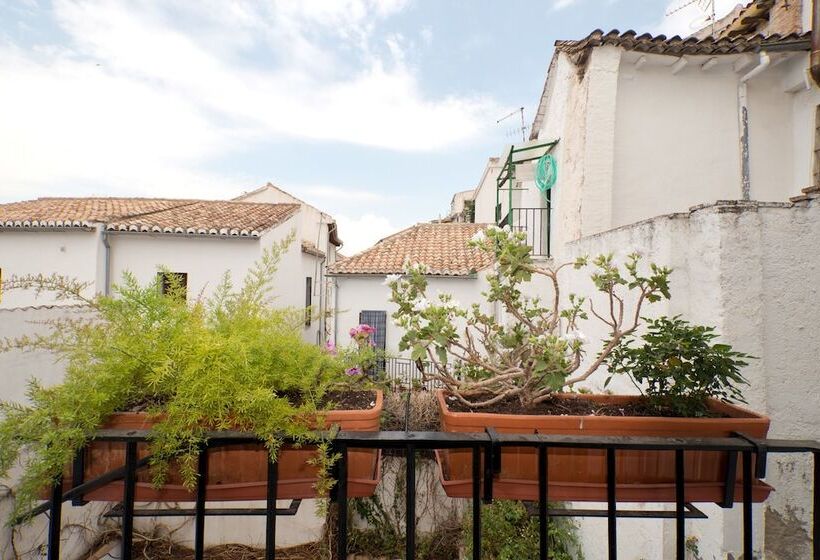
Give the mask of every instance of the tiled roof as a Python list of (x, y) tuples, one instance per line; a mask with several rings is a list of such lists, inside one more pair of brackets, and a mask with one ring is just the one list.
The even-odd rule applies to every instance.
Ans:
[(117, 198), (42, 198), (33, 200), (0, 205), (0, 228), (88, 228), (104, 223), (107, 230), (139, 232), (254, 237), (287, 219), (297, 211), (299, 206), (295, 204), (277, 204), (171, 199)]
[(489, 224), (455, 223), (423, 223), (411, 227), (379, 241), (376, 245), (362, 252), (335, 263), (329, 269), (330, 274), (393, 274), (402, 272), (406, 261), (427, 265), (429, 274), (441, 276), (462, 276), (472, 274), (489, 266), (492, 261), (491, 256), (484, 251), (468, 246), (468, 240), (479, 231), (486, 228)]
[(301, 250), (303, 253), (322, 258), (326, 256), (324, 252), (317, 247), (313, 242), (303, 240), (301, 243)]
[(562, 40), (555, 43), (556, 50), (572, 54), (584, 52), (593, 47), (611, 45), (638, 52), (676, 56), (689, 55), (714, 55), (756, 52), (768, 49), (801, 51), (810, 49), (810, 33), (766, 36), (760, 35), (729, 37), (716, 39), (711, 37), (700, 39), (693, 37), (684, 39), (678, 36), (668, 38), (664, 35), (653, 36), (647, 33), (640, 35), (631, 29), (621, 34), (617, 29), (606, 33), (598, 29), (583, 39), (570, 41)]
[(721, 36), (732, 36), (744, 34), (748, 34), (755, 31), (759, 26), (768, 21), (770, 11), (774, 6), (776, 0), (753, 0), (740, 10), (736, 17), (718, 34)]
[(118, 231), (189, 234), (252, 237), (257, 237), (264, 231), (282, 222), (294, 214), (299, 208), (299, 204), (281, 204), (219, 201), (196, 201), (189, 204), (121, 220), (114, 220), (107, 225), (107, 229)]
[(92, 227), (94, 223), (105, 222), (115, 218), (153, 212), (191, 203), (191, 200), (184, 200), (133, 198), (37, 198), (39, 199), (0, 204), (0, 227)]

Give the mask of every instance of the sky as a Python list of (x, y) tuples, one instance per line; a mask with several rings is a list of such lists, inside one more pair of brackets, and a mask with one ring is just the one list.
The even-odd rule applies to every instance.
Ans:
[[(688, 35), (704, 20), (706, 0), (289, 0), (280, 1), (174, 0), (139, 1), (55, 0), (0, 0), (0, 202), (51, 196), (127, 196), (229, 199), (270, 182), (336, 217), (345, 254), (354, 254), (400, 228), (446, 215), (453, 192), (475, 188), (487, 159), (521, 138), (520, 115), (497, 121), (522, 106), (529, 126), (539, 100), (555, 39), (579, 39), (596, 29)], [(717, 17), (729, 12), (738, 0), (715, 0)]]

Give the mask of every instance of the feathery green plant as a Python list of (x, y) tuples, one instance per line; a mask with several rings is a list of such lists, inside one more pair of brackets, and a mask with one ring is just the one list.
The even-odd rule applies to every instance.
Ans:
[(294, 236), (267, 249), (237, 290), (226, 272), (213, 297), (189, 302), (173, 295), (183, 289), (170, 274), (170, 293), (162, 294), (160, 278), (144, 287), (128, 272), (110, 296), (85, 297), (86, 285), (57, 275), (19, 277), (8, 280), (3, 287), (55, 292), (58, 298), (86, 304), (93, 313), (90, 317), (49, 321), (50, 334), (0, 341), (0, 351), (43, 349), (53, 352), (67, 367), (63, 384), (45, 388), (32, 379), (27, 390), (30, 404), (0, 403), (0, 476), (5, 475), (19, 458), (23, 467), (14, 517), (29, 510), (44, 488), (51, 484), (112, 413), (145, 404), (150, 414), (158, 415), (151, 442), (153, 482), (160, 485), (166, 478), (171, 460), (176, 460), (185, 485), (193, 489), (196, 479), (196, 456), (208, 430), (236, 429), (252, 432), (263, 440), (273, 460), (286, 436), (300, 442), (318, 442), (309, 418), (321, 418), (326, 392), (358, 382), (344, 372), (357, 363), (357, 349), (351, 348), (334, 355), (302, 340), (300, 329), (304, 311), (277, 309), (270, 306), (273, 277), (283, 252)]

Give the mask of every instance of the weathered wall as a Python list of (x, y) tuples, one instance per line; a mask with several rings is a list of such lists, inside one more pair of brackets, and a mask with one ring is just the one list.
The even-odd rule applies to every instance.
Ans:
[[(820, 352), (814, 325), (820, 324), (820, 293), (813, 279), (820, 277), (820, 205), (817, 200), (796, 204), (725, 203), (696, 208), (692, 212), (660, 217), (585, 238), (565, 246), (559, 262), (583, 254), (614, 253), (620, 259), (636, 249), (649, 261), (672, 266), (672, 300), (646, 308), (646, 316), (681, 313), (689, 321), (716, 326), (723, 339), (740, 350), (759, 357), (743, 371), (751, 385), (744, 392), (751, 408), (768, 414), (772, 420), (771, 437), (820, 439), (820, 397), (815, 379)], [(777, 489), (765, 505), (755, 506), (756, 550), (766, 549), (767, 558), (782, 558), (784, 549), (790, 558), (808, 558), (810, 519), (810, 462), (807, 458), (775, 455), (770, 456), (767, 482)], [(687, 532), (698, 539), (702, 558), (724, 558), (728, 552), (738, 558), (740, 547), (740, 507), (725, 511), (709, 505), (710, 520), (688, 522)], [(674, 541), (674, 524), (667, 522), (630, 522), (622, 522), (621, 550), (627, 559), (670, 557)], [(598, 521), (583, 521), (582, 526), (588, 559), (605, 558), (605, 529)], [(587, 295), (591, 287), (585, 274), (571, 272), (566, 289)], [(581, 327), (591, 340), (600, 340), (605, 333), (591, 321)], [(601, 370), (587, 385), (600, 391), (605, 376)], [(614, 386), (614, 392), (635, 392), (629, 382), (622, 380)], [(638, 540), (628, 537), (633, 527), (643, 536)], [(593, 345), (587, 359), (597, 350)]]

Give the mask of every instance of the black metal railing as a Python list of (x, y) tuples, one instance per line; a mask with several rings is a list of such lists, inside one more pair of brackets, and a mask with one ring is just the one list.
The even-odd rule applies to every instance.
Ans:
[[(676, 559), (684, 560), (686, 552), (685, 518), (704, 517), (698, 510), (685, 502), (684, 453), (698, 451), (725, 452), (736, 461), (727, 461), (727, 480), (734, 480), (738, 454), (742, 460), (743, 516), (743, 558), (752, 558), (753, 548), (752, 488), (755, 478), (765, 478), (766, 457), (773, 453), (809, 453), (814, 457), (813, 512), (813, 558), (820, 559), (820, 445), (815, 441), (776, 440), (759, 440), (738, 434), (728, 438), (678, 438), (502, 434), (490, 429), (485, 433), (392, 432), (338, 432), (332, 440), (332, 451), (340, 456), (334, 467), (335, 486), (330, 499), (338, 505), (336, 552), (339, 559), (347, 558), (348, 542), (348, 449), (384, 449), (403, 450), (406, 457), (406, 559), (415, 558), (415, 458), (418, 451), (436, 449), (472, 449), (472, 559), (481, 559), (481, 503), (493, 500), (493, 477), (499, 474), (501, 448), (506, 447), (531, 447), (538, 451), (538, 485), (539, 555), (542, 560), (548, 559), (548, 535), (550, 518), (559, 513), (548, 509), (548, 449), (593, 449), (606, 451), (607, 489), (606, 510), (597, 510), (597, 515), (605, 515), (608, 521), (609, 559), (617, 559), (617, 524), (619, 517), (638, 517), (617, 509), (616, 456), (621, 451), (638, 450), (675, 453), (675, 483)], [(134, 508), (136, 472), (148, 464), (149, 458), (137, 459), (137, 444), (148, 440), (150, 432), (146, 430), (100, 430), (94, 440), (122, 442), (126, 450), (126, 464), (91, 481), (86, 481), (64, 493), (59, 483), (52, 489), (52, 499), (32, 511), (34, 515), (49, 511), (48, 559), (59, 559), (62, 502), (76, 499), (114, 480), (125, 479), (122, 504), (118, 506), (118, 515), (122, 517), (122, 558), (132, 558), (133, 520), (140, 512)], [(194, 556), (197, 560), (204, 556), (204, 520), (207, 515), (266, 515), (266, 559), (276, 558), (276, 516), (288, 514), (276, 509), (278, 466), (270, 462), (267, 473), (267, 508), (209, 510), (206, 506), (208, 452), (217, 447), (260, 443), (257, 438), (243, 432), (211, 432), (199, 457), (195, 507), (190, 510), (177, 510), (177, 514), (193, 516), (195, 520)], [(569, 510), (559, 514), (576, 516), (595, 515), (588, 510)], [(159, 515), (158, 510), (147, 510), (149, 515)], [(734, 496), (728, 496), (729, 508), (734, 502)], [(671, 517), (668, 511), (656, 517)]]
[(545, 208), (512, 208), (499, 223), (500, 228), (509, 225), (513, 231), (526, 233), (526, 243), (532, 248), (532, 255), (549, 257), (551, 253), (551, 206), (548, 202)]

